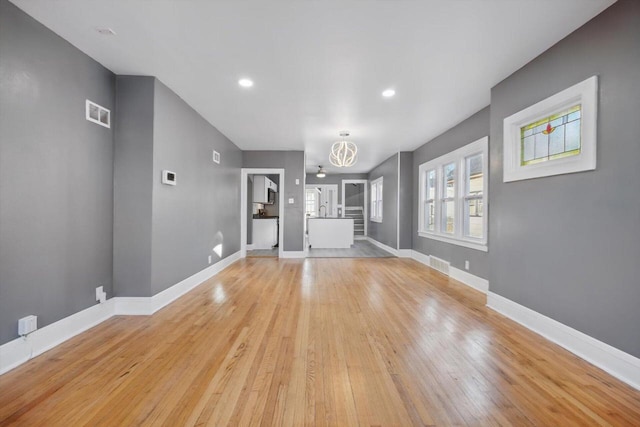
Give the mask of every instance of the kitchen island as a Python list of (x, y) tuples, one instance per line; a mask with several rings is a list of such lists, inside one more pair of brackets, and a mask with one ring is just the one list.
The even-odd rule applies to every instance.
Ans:
[(322, 217), (320, 218), (308, 218), (308, 234), (309, 246), (312, 248), (350, 248), (354, 241), (354, 221), (350, 218)]

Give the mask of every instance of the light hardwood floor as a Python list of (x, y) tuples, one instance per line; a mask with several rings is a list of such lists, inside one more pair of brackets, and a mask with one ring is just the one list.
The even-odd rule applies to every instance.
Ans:
[(151, 317), (116, 317), (0, 377), (0, 424), (59, 426), (184, 425), (409, 425), (640, 425), (640, 393), (566, 351), (485, 307), (485, 296), (411, 260), (394, 258), (376, 259), (327, 259), (285, 260), (254, 258), (240, 261)]

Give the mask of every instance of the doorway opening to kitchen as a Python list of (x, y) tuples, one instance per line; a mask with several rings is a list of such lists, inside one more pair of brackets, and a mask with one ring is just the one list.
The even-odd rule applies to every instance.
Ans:
[(241, 230), (241, 256), (248, 257), (281, 257), (283, 248), (283, 231), (282, 222), (284, 204), (283, 200), (284, 188), (284, 169), (242, 169)]

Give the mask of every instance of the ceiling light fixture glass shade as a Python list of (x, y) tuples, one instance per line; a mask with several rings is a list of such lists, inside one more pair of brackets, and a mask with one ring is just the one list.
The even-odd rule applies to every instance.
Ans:
[(337, 167), (348, 167), (352, 166), (356, 163), (357, 159), (357, 152), (358, 150), (356, 144), (352, 142), (342, 140), (344, 141), (338, 141), (333, 144), (331, 148), (330, 157), (330, 163)]
[(322, 168), (324, 167), (320, 166), (319, 167), (318, 171), (316, 175), (319, 178), (324, 178), (326, 175), (326, 171)]

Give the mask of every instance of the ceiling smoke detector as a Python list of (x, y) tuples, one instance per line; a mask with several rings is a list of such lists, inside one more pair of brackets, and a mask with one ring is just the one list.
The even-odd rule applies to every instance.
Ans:
[(108, 36), (112, 36), (116, 35), (115, 31), (113, 29), (106, 27), (98, 27), (94, 29), (99, 33), (99, 34)]

